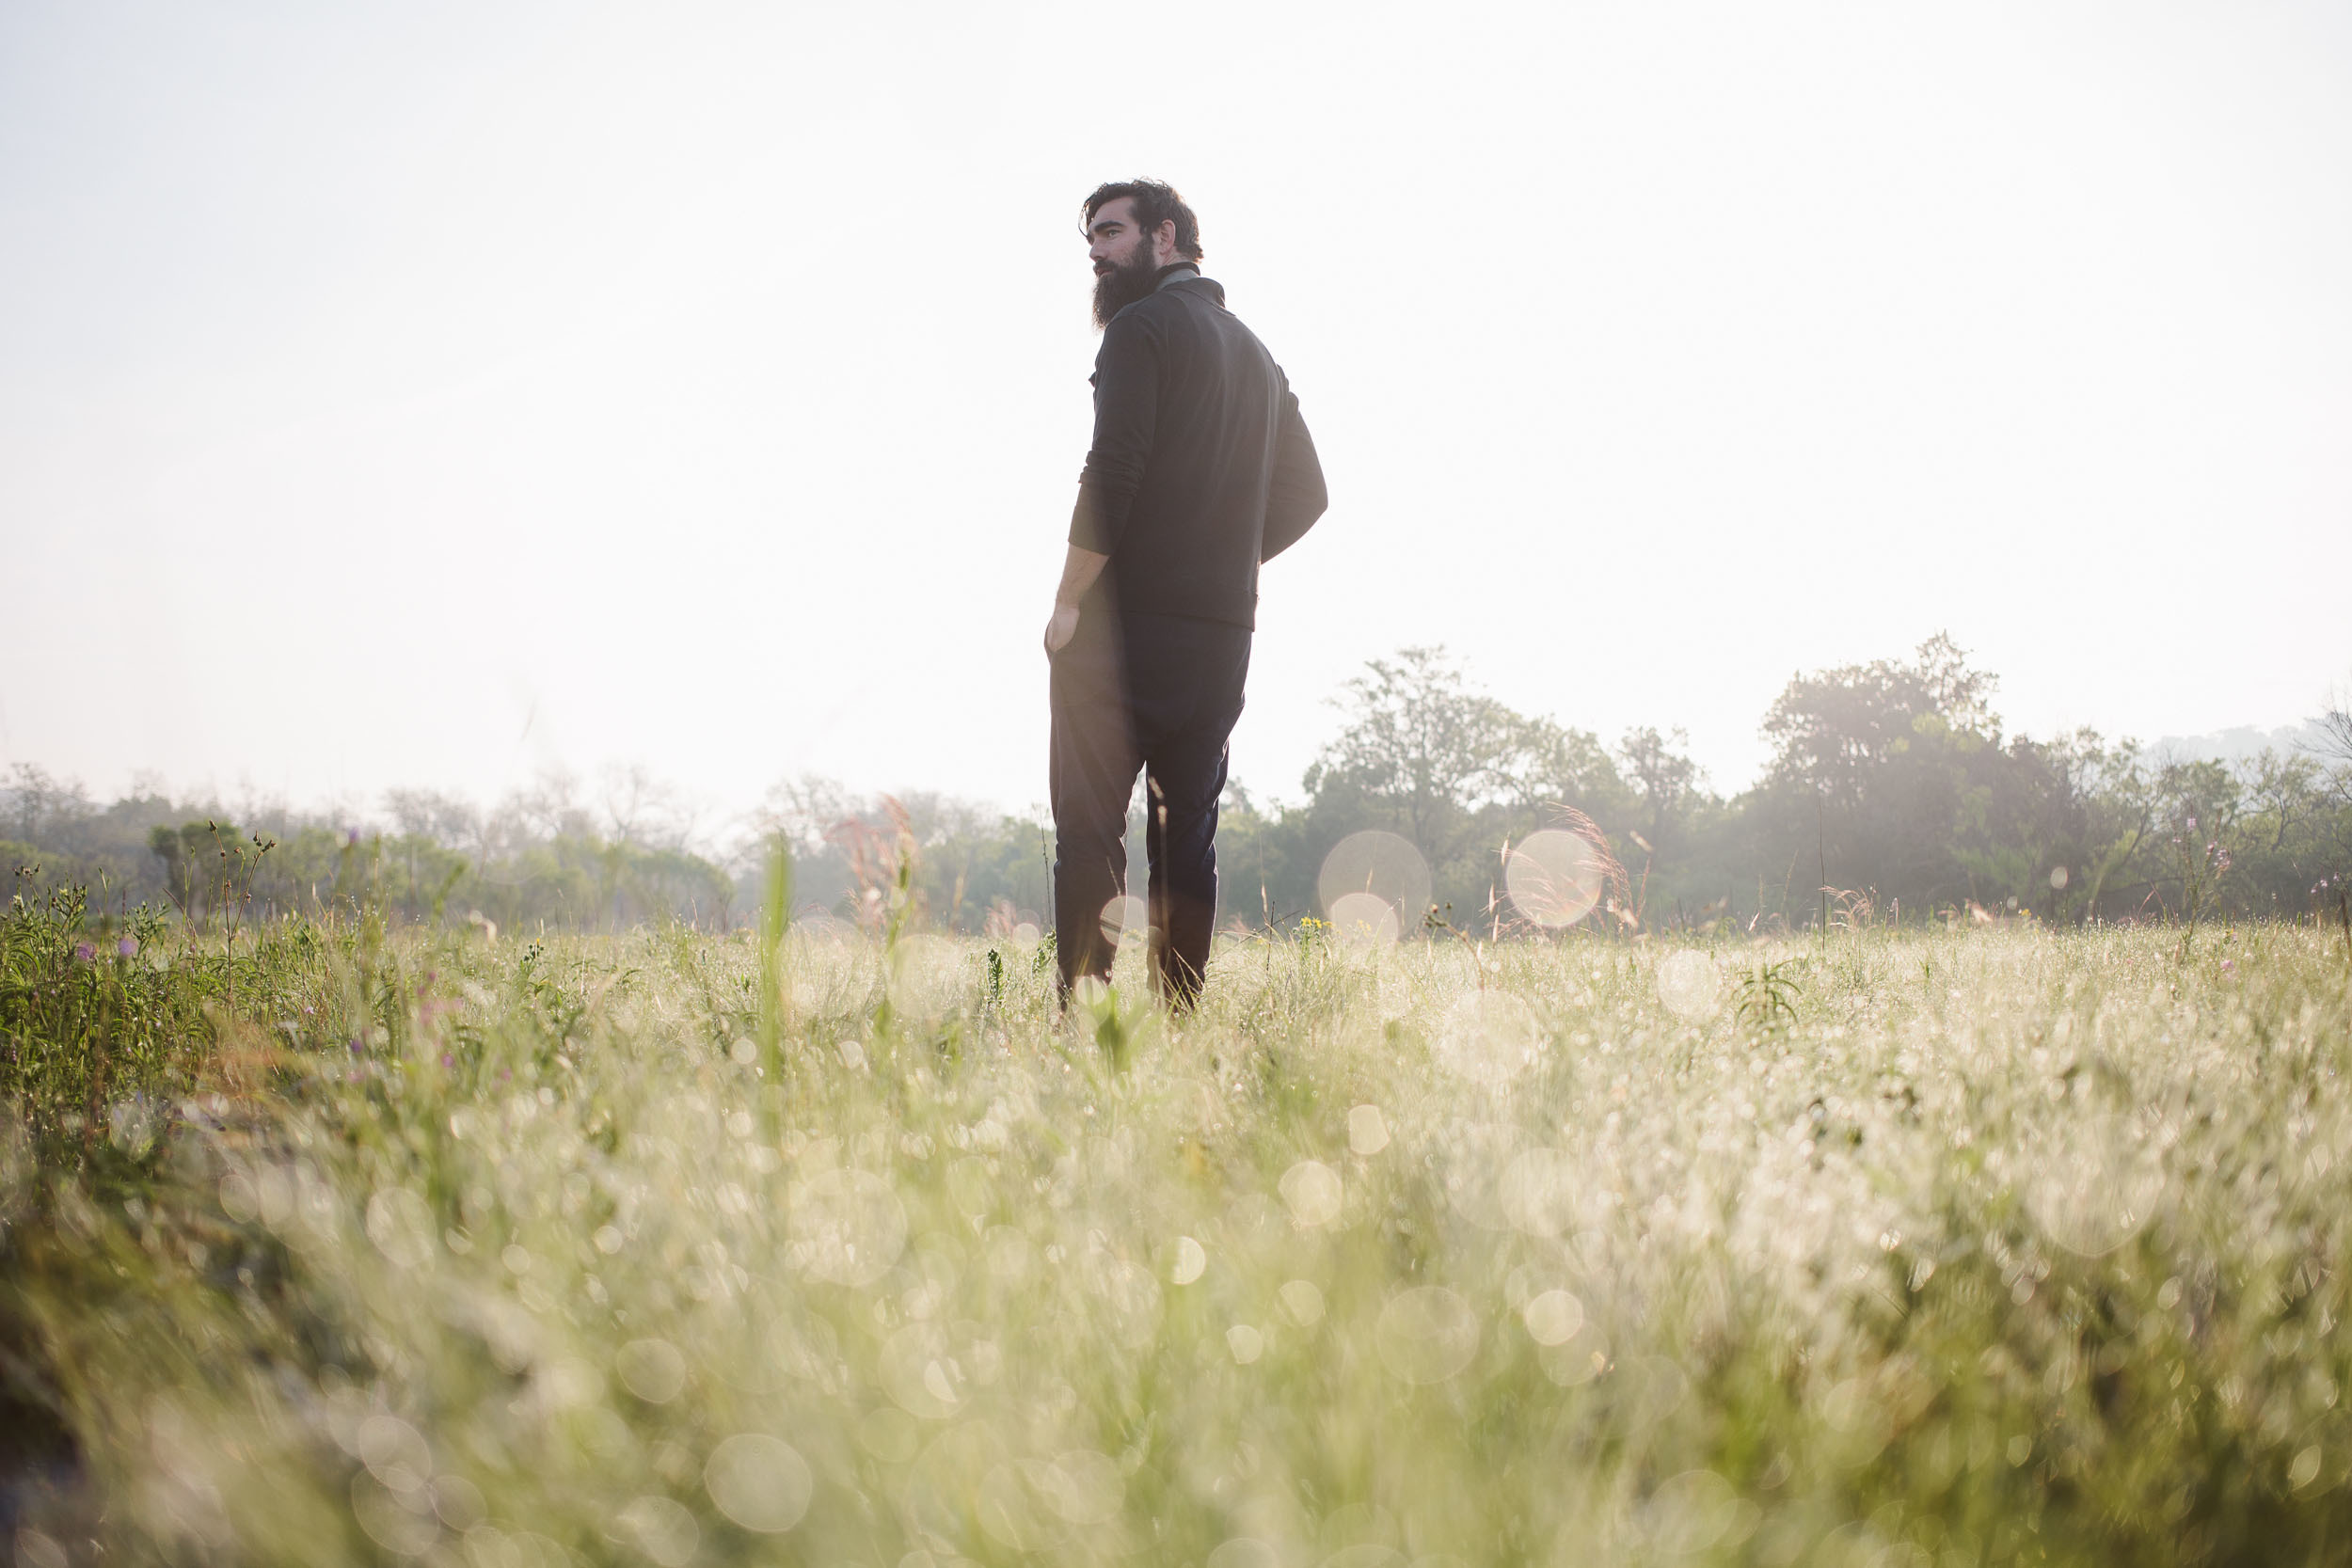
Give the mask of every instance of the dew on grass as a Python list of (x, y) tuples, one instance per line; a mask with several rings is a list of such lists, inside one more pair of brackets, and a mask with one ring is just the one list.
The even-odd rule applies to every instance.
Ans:
[(868, 1286), (887, 1273), (904, 1250), (908, 1232), (906, 1212), (891, 1184), (876, 1173), (853, 1168), (822, 1171), (792, 1189), (787, 1206), (791, 1238), (786, 1253), (795, 1267), (811, 1278), (853, 1287)]
[(1386, 928), (1398, 932), (1418, 928), (1431, 900), (1431, 878), (1426, 861), (1411, 842), (1392, 832), (1371, 829), (1343, 837), (1326, 856), (1319, 872), (1317, 889), (1320, 905), (1344, 939), (1351, 927), (1362, 934), (1357, 939), (1368, 945)]
[(1443, 1286), (1422, 1286), (1397, 1292), (1384, 1307), (1375, 1325), (1375, 1346), (1383, 1363), (1392, 1374), (1409, 1384), (1425, 1385), (1446, 1381), (1463, 1369), (1476, 1353), (1481, 1330), (1476, 1313), (1460, 1294)]
[(1189, 1236), (1180, 1236), (1176, 1243), (1169, 1270), (1170, 1282), (1180, 1286), (1191, 1284), (1200, 1278), (1206, 1268), (1207, 1255), (1200, 1242)]
[(1369, 1156), (1378, 1153), (1388, 1146), (1390, 1135), (1382, 1112), (1378, 1106), (1367, 1103), (1352, 1107), (1347, 1117), (1349, 1145), (1352, 1151), (1360, 1156)]
[(1497, 1088), (1522, 1075), (1540, 1054), (1544, 1044), (1543, 1028), (1530, 1006), (1518, 997), (1500, 990), (1477, 990), (1460, 997), (1446, 1011), (1436, 1041), (1438, 1059), (1453, 1071), (1474, 1084)]
[(813, 1475), (808, 1465), (792, 1446), (767, 1433), (742, 1433), (723, 1440), (712, 1450), (704, 1467), (705, 1489), (719, 1511), (739, 1527), (758, 1533), (775, 1534), (792, 1529), (806, 1513), (813, 1489)]
[(1506, 1166), (1497, 1186), (1496, 1199), (1503, 1217), (1512, 1228), (1536, 1237), (1556, 1237), (1572, 1228), (1578, 1218), (1582, 1180), (1581, 1167), (1566, 1151), (1546, 1146), (1523, 1149)]
[(1263, 1354), (1264, 1341), (1262, 1332), (1252, 1324), (1238, 1324), (1227, 1329), (1226, 1338), (1232, 1356), (1238, 1365), (1248, 1365), (1255, 1363)]
[(1563, 929), (1584, 918), (1597, 904), (1606, 887), (1603, 859), (1595, 846), (1576, 833), (1557, 829), (1535, 832), (1514, 847), (1504, 871), (1505, 887), (1515, 908), (1526, 919), (1545, 928)]
[(2158, 1152), (2145, 1132), (2124, 1117), (2107, 1114), (2060, 1125), (2047, 1132), (2035, 1151), (2027, 1193), (2028, 1208), (2049, 1237), (2070, 1251), (2089, 1257), (2102, 1256), (2122, 1245), (2146, 1224), (2164, 1191), (2165, 1179)]

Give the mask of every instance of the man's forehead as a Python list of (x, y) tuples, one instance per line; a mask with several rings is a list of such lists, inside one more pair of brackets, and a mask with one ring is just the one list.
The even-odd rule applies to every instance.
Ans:
[(1105, 202), (1098, 209), (1089, 226), (1089, 232), (1100, 232), (1107, 228), (1133, 225), (1133, 198), (1121, 197)]

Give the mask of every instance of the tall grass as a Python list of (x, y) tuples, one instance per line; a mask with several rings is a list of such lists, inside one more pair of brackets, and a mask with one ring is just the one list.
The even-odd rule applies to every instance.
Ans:
[[(2189, 950), (2160, 930), (2052, 933), (2027, 926), (1969, 934), (1850, 931), (1808, 949), (1683, 949), (1588, 941), (1343, 949), (1322, 935), (1221, 946), (1200, 1012), (1182, 1022), (1138, 1005), (1140, 969), (1061, 1020), (1036, 949), (910, 935), (886, 947), (829, 927), (727, 940), (671, 931), (518, 945), (332, 930), (263, 938), (276, 978), (210, 1016), (210, 1063), (183, 1076), (142, 1185), (104, 1190), (12, 1127), (0, 1164), (7, 1317), (19, 1375), (59, 1413), (73, 1465), (24, 1498), (19, 1561), (1002, 1564), (2280, 1562), (2340, 1560), (2352, 1538), (2344, 1233), (2352, 1190), (2346, 965), (2311, 930), (2247, 927)], [(1740, 982), (1768, 968), (1793, 984), (1772, 1009), (1741, 1008)]]

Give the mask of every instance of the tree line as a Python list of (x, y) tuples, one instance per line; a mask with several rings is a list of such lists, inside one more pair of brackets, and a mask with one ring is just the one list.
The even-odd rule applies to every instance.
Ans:
[[(1408, 840), (1430, 869), (1429, 925), (1486, 932), (1515, 925), (1502, 873), (1511, 846), (1570, 818), (1615, 856), (1625, 875), (1589, 919), (1608, 930), (1800, 928), (1813, 924), (2026, 917), (2058, 924), (2337, 912), (2352, 868), (2352, 716), (2332, 703), (2303, 745), (2233, 761), (2161, 755), (2086, 728), (2044, 737), (2008, 734), (1992, 703), (1997, 681), (1940, 635), (1908, 657), (1794, 675), (1761, 721), (1772, 760), (1751, 788), (1717, 793), (1674, 733), (1637, 727), (1609, 745), (1590, 732), (1515, 710), (1477, 687), (1441, 648), (1410, 648), (1371, 663), (1335, 697), (1341, 722), (1288, 801), (1230, 788), (1217, 838), (1226, 921), (1276, 927), (1318, 914), (1317, 875), (1335, 844), (1371, 828)], [(782, 783), (749, 815), (715, 825), (642, 768), (612, 769), (592, 782), (555, 773), (489, 808), (427, 790), (392, 791), (370, 813), (298, 813), (280, 804), (180, 800), (149, 784), (104, 806), (36, 767), (18, 765), (0, 792), (0, 863), (15, 867), (20, 893), (74, 882), (105, 906), (170, 908), (190, 920), (368, 908), (410, 920), (599, 930), (668, 920), (723, 929), (753, 918), (777, 846), (787, 851), (800, 917), (879, 924), (895, 907), (937, 927), (998, 931), (1049, 924), (1051, 831), (1040, 821), (933, 792), (866, 797), (818, 776)], [(1129, 835), (1136, 874), (1143, 865), (1140, 807)]]

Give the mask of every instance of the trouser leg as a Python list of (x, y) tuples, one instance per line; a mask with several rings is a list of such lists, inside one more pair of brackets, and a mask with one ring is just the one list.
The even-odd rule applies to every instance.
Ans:
[(1217, 892), (1215, 841), (1219, 801), (1226, 780), (1226, 750), (1220, 742), (1212, 766), (1202, 767), (1200, 758), (1182, 758), (1176, 768), (1155, 763), (1147, 768), (1148, 844), (1151, 861), (1151, 934), (1153, 984), (1159, 994), (1178, 1009), (1191, 1007), (1200, 994), (1213, 940)]
[(1147, 843), (1150, 860), (1151, 961), (1154, 990), (1179, 1010), (1190, 1007), (1200, 995), (1213, 941), (1217, 894), (1216, 831), (1228, 772), (1228, 737), (1241, 711), (1250, 641), (1247, 628), (1169, 618), (1142, 623), (1131, 631), (1130, 663), (1141, 672), (1147, 643), (1162, 679), (1150, 688), (1137, 676), (1136, 730), (1146, 775)]
[(1063, 990), (1087, 974), (1107, 981), (1116, 949), (1103, 928), (1103, 910), (1126, 891), (1126, 809), (1140, 765), (1120, 682), (1116, 646), (1101, 636), (1089, 637), (1082, 618), (1082, 636), (1054, 657), (1050, 787), (1057, 843), (1054, 886), (1057, 951)]

